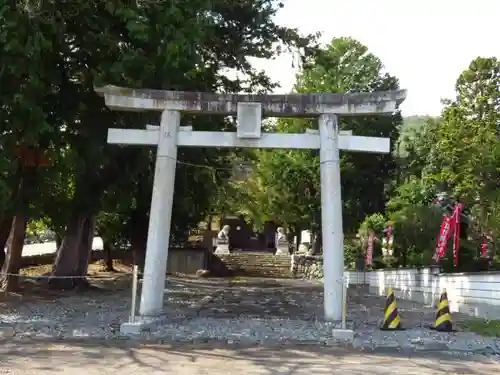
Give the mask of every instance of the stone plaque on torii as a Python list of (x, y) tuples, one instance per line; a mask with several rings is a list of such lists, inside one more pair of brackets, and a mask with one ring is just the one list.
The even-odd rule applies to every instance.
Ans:
[[(108, 129), (108, 144), (155, 146), (157, 150), (144, 273), (137, 327), (162, 313), (170, 230), (178, 147), (255, 148), (320, 149), (320, 169), (324, 270), (324, 306), (325, 320), (340, 321), (342, 314), (344, 259), (339, 150), (375, 153), (390, 153), (390, 140), (386, 138), (357, 136), (338, 130), (338, 116), (394, 113), (406, 97), (406, 90), (370, 93), (338, 94), (331, 93), (311, 94), (266, 95), (223, 94), (134, 89), (108, 86), (96, 89), (110, 109), (128, 111), (162, 111), (160, 126), (148, 125), (146, 129)], [(237, 132), (197, 131), (188, 126), (180, 127), (180, 113), (223, 115), (237, 115)], [(262, 117), (288, 117), (319, 118), (319, 129), (296, 134), (261, 132)]]

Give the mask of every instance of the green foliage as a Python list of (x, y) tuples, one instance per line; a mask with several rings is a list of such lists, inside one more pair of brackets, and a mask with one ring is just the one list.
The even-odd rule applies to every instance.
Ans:
[(476, 58), (470, 65), (469, 69), (465, 70), (457, 80), (457, 98), (447, 106), (443, 112), (442, 121), (435, 133), (436, 140), (430, 153), (433, 163), (424, 169), (426, 173), (422, 176), (426, 182), (444, 185), (448, 191), (469, 205), (483, 204), (489, 199), (492, 192), (496, 192), (499, 173), (498, 168), (499, 154), (499, 142), (497, 133), (500, 116), (498, 109), (500, 97), (500, 63), (494, 58)]
[(387, 221), (386, 217), (380, 213), (375, 213), (365, 217), (358, 230), (357, 239), (357, 243), (360, 249), (358, 255), (360, 257), (366, 258), (366, 254), (368, 247), (368, 240), (370, 232), (374, 232), (375, 236), (375, 240), (373, 244), (372, 263), (372, 268), (382, 268), (386, 265), (382, 257), (382, 239), (384, 235), (383, 231), (386, 227)]
[(310, 153), (306, 151), (298, 151), (281, 150), (277, 151), (256, 151), (257, 160), (251, 180), (240, 186), (248, 192), (248, 202), (256, 216), (261, 218), (261, 224), (266, 220), (277, 220), (287, 226), (301, 225), (313, 227), (318, 225), (318, 207), (320, 198), (318, 186), (319, 182), (319, 171), (314, 158), (310, 158)]
[(33, 237), (37, 237), (39, 236), (48, 229), (44, 222), (41, 220), (30, 220), (27, 225), (27, 229), (26, 230), (27, 236)]
[(379, 213), (375, 213), (368, 216), (364, 219), (359, 228), (358, 233), (361, 238), (365, 238), (368, 237), (370, 231), (372, 231), (376, 234), (380, 234), (386, 226), (386, 219), (383, 214)]
[(44, 220), (30, 220), (27, 225), (26, 232), (26, 238), (31, 242), (39, 243), (40, 242), (53, 241), (54, 237), (53, 233), (52, 233)]
[(439, 118), (428, 116), (409, 116), (403, 118), (403, 122), (400, 128), (400, 136), (397, 141), (396, 152), (397, 156), (402, 157), (408, 157), (408, 149), (413, 149), (415, 144), (419, 144), (426, 139), (422, 139), (422, 135), (429, 131), (433, 124), (439, 122)]
[(410, 130), (417, 131), (418, 131), (425, 127), (428, 121), (436, 118), (429, 116), (425, 116), (413, 115), (411, 116), (405, 116), (403, 119), (402, 129), (401, 133), (403, 134)]
[(430, 264), (436, 244), (436, 240), (442, 220), (442, 211), (438, 207), (430, 205), (413, 204), (405, 207), (391, 216), (391, 220), (394, 224), (394, 256), (399, 259), (398, 263), (404, 266), (421, 266)]
[(500, 64), (496, 58), (479, 58), (471, 62), (470, 66), (457, 79), (455, 100), (448, 101), (440, 118), (422, 118), (414, 117), (407, 120), (398, 143), (398, 172), (387, 208), (387, 214), (395, 224), (395, 262), (404, 265), (429, 265), (435, 247), (443, 212), (439, 207), (430, 204), (438, 192), (444, 192), (465, 203), (468, 210), (462, 220), (468, 219), (470, 226), (467, 239), (462, 239), (458, 266), (452, 265), (451, 240), (445, 258), (439, 263), (447, 271), (471, 271), (485, 269), (485, 260), (478, 259), (479, 233), (497, 233), (500, 216), (498, 188), (500, 158), (498, 134), (500, 95)]
[[(116, 246), (127, 246), (133, 242), (143, 249), (146, 236), (155, 156), (152, 150), (108, 145), (105, 140), (108, 127), (144, 128), (146, 124), (158, 123), (160, 117), (155, 113), (126, 113), (107, 110), (103, 99), (94, 93), (94, 86), (109, 84), (140, 88), (210, 92), (267, 92), (276, 86), (270, 77), (252, 67), (248, 58), (271, 58), (286, 50), (293, 50), (305, 58), (314, 52), (315, 35), (300, 35), (297, 30), (277, 25), (273, 18), (282, 5), (279, 1), (235, 2), (223, 0), (183, 0), (175, 2), (78, 1), (58, 3), (48, 1), (38, 2), (35, 7), (20, 7), (13, 4), (0, 4), (0, 42), (2, 65), (0, 72), (1, 100), (0, 119), (0, 217), (13, 210), (30, 208), (30, 215), (44, 220), (50, 228), (62, 236), (70, 219), (76, 215), (97, 216), (97, 229), (107, 242)], [(172, 223), (172, 243), (181, 242), (185, 234), (212, 210), (211, 203), (224, 191), (229, 191), (230, 169), (235, 152), (216, 149), (184, 149), (179, 150)], [(24, 187), (34, 190), (27, 202), (10, 198), (19, 181), (14, 151), (20, 141), (50, 153), (51, 166), (38, 170)], [(234, 129), (234, 121), (222, 117), (185, 115), (182, 119), (183, 125), (191, 125), (198, 130)], [(229, 69), (242, 73), (245, 79), (230, 79), (224, 73)]]
[(344, 241), (344, 264), (350, 268), (354, 270), (356, 262), (360, 259), (364, 259), (365, 250), (362, 246), (361, 241), (357, 238), (346, 238)]
[(429, 203), (433, 199), (435, 195), (433, 191), (426, 190), (426, 187), (422, 185), (422, 180), (417, 178), (414, 176), (410, 176), (407, 181), (397, 186), (396, 187), (392, 197), (387, 204), (387, 210), (391, 213), (396, 213), (404, 209), (409, 206), (416, 205), (424, 205)]
[(500, 337), (500, 320), (492, 320), (476, 318), (472, 318), (464, 322), (459, 323), (462, 329), (480, 334), (480, 335), (488, 337)]
[[(252, 68), (248, 58), (272, 58), (284, 50), (299, 51), (302, 62), (295, 84), (295, 92), (370, 92), (399, 89), (398, 79), (385, 72), (382, 61), (359, 42), (351, 38), (335, 38), (323, 48), (317, 48), (316, 35), (300, 35), (297, 30), (279, 26), (273, 20), (282, 5), (279, 1), (240, 2), (215, 0), (128, 2), (108, 1), (38, 2), (35, 8), (6, 3), (0, 5), (0, 48), (2, 52), (0, 74), (0, 219), (16, 213), (32, 217), (27, 232), (33, 237), (49, 228), (62, 236), (73, 214), (97, 216), (97, 231), (110, 243), (120, 248), (146, 238), (155, 156), (152, 150), (107, 145), (106, 135), (108, 127), (141, 128), (159, 121), (158, 114), (110, 112), (93, 90), (96, 85), (112, 84), (140, 88), (195, 91), (265, 93), (277, 86), (270, 77)], [(401, 114), (340, 118), (340, 127), (361, 135), (390, 138), (394, 151), (387, 155), (341, 153), (344, 229), (347, 234), (359, 233), (362, 240), (370, 228), (380, 233), (388, 217), (395, 225), (395, 254), (389, 265), (428, 265), (443, 212), (428, 204), (440, 190), (465, 203), (473, 220), (469, 238), (462, 241), (460, 266), (452, 267), (449, 255), (442, 265), (449, 270), (472, 270), (486, 266), (477, 257), (477, 234), (500, 232), (500, 140), (500, 62), (494, 57), (476, 57), (456, 80), (456, 97), (447, 103), (440, 118), (410, 116), (403, 121)], [(182, 242), (188, 230), (213, 212), (241, 212), (253, 218), (258, 227), (270, 218), (293, 230), (321, 228), (319, 154), (315, 151), (250, 151), (181, 149), (178, 156), (172, 226), (172, 242)], [(235, 129), (235, 121), (221, 117), (185, 115), (181, 121), (199, 130)], [(21, 144), (47, 153), (51, 164), (43, 168), (21, 168), (16, 152)], [(317, 128), (317, 123), (302, 119), (283, 119), (266, 124), (264, 129), (295, 133)], [(346, 241), (346, 264), (364, 255), (365, 244), (354, 238)], [(231, 170), (240, 160), (251, 160), (253, 168), (245, 182), (235, 179)], [(230, 79), (223, 73), (229, 69), (242, 73), (243, 79)], [(382, 265), (378, 241), (374, 256), (377, 267)]]
[[(271, 151), (257, 151), (254, 156), (256, 160), (254, 174), (246, 186), (242, 187), (249, 190), (245, 204), (254, 215), (263, 218), (273, 218), (290, 226), (317, 230), (320, 226), (320, 193), (319, 156), (317, 151), (300, 151), (275, 150)], [(300, 93), (321, 92), (368, 92), (397, 89), (399, 84), (397, 79), (383, 72), (383, 66), (379, 58), (368, 52), (368, 48), (352, 38), (335, 38), (325, 48), (318, 50), (314, 56), (306, 61), (298, 75), (295, 90)], [(383, 210), (386, 199), (386, 192), (395, 171), (396, 164), (392, 155), (372, 155), (348, 153), (342, 153), (341, 157), (344, 224), (345, 232), (354, 233), (366, 214)], [(398, 129), (402, 119), (398, 113), (393, 116), (364, 116), (340, 119), (340, 129), (351, 129), (356, 135), (383, 136), (395, 141), (399, 137)], [(293, 119), (277, 120), (274, 130), (282, 132), (303, 132), (307, 129), (317, 129), (317, 124), (309, 120)]]

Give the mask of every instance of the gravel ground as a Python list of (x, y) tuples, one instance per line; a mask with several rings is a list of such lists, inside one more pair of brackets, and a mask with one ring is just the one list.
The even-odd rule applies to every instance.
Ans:
[[(6, 338), (33, 338), (47, 340), (53, 338), (86, 338), (139, 340), (143, 342), (188, 343), (221, 342), (225, 344), (303, 344), (340, 345), (330, 332), (335, 325), (322, 322), (322, 286), (314, 282), (295, 280), (254, 279), (241, 282), (232, 282), (225, 279), (191, 279), (169, 278), (166, 291), (164, 324), (136, 338), (124, 337), (119, 334), (119, 324), (128, 320), (130, 301), (129, 291), (117, 291), (111, 294), (90, 292), (68, 297), (15, 303), (9, 306), (8, 310), (0, 311), (0, 334)], [(349, 293), (348, 326), (356, 331), (353, 347), (365, 351), (385, 349), (405, 352), (426, 351), (446, 351), (459, 355), (485, 354), (499, 360), (500, 341), (465, 332), (439, 333), (424, 327), (433, 322), (433, 310), (403, 300), (398, 303), (405, 331), (395, 332), (383, 332), (377, 329), (382, 315), (384, 298), (371, 296), (358, 289), (351, 289)]]

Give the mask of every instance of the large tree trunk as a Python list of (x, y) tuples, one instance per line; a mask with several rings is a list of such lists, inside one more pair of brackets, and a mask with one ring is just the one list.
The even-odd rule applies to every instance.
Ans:
[[(134, 264), (138, 266), (140, 273), (144, 272), (145, 259), (149, 224), (149, 215), (152, 190), (147, 184), (139, 182), (136, 187), (135, 195), (136, 203), (136, 207), (132, 210), (130, 220), (130, 243)], [(137, 181), (147, 181), (148, 176), (144, 173), (139, 173), (137, 177)]]
[(73, 289), (77, 284), (74, 279), (69, 277), (78, 276), (78, 264), (80, 260), (80, 245), (82, 237), (82, 233), (88, 216), (81, 213), (74, 212), (68, 223), (65, 234), (60, 247), (57, 250), (56, 257), (53, 264), (52, 275), (60, 278), (50, 279), (49, 284), (53, 289)]
[(131, 246), (134, 264), (138, 266), (140, 272), (144, 272), (145, 258), (147, 243), (147, 229), (144, 231), (138, 228), (133, 232), (131, 239)]
[[(33, 174), (24, 169), (21, 164), (18, 164), (17, 170), (13, 176), (13, 188), (10, 197), (11, 202), (16, 202), (17, 204), (16, 211), (23, 207), (26, 202), (24, 202), (26, 193), (24, 180), (28, 177), (34, 178)], [(0, 266), (3, 266), (6, 260), (7, 255), (5, 249), (10, 235), (14, 226), (14, 214), (3, 212), (2, 219), (0, 223)], [(23, 242), (24, 240), (25, 234), (23, 237)]]
[(131, 245), (133, 260), (134, 265), (137, 265), (140, 272), (144, 272), (145, 259), (146, 247), (146, 241), (144, 241), (136, 237), (131, 239)]
[(136, 208), (132, 213), (132, 220), (131, 247), (133, 258), (134, 264), (138, 266), (140, 272), (144, 272), (144, 267), (146, 250), (147, 242), (148, 226), (149, 222), (147, 214), (147, 211)]
[(26, 217), (22, 215), (18, 215), (13, 219), (11, 228), (7, 243), (6, 259), (2, 267), (2, 274), (0, 280), (1, 286), (3, 290), (9, 292), (17, 290), (19, 285), (19, 278), (18, 276), (21, 264), (22, 256), (22, 252), (26, 231), (27, 222)]
[(13, 223), (13, 218), (10, 216), (6, 217), (4, 217), (0, 222), (0, 269), (3, 265), (6, 257), (5, 249)]
[(63, 238), (61, 237), (62, 236), (56, 233), (55, 239), (56, 245), (56, 249), (59, 249), (61, 247)]
[(110, 240), (105, 236), (101, 236), (103, 243), (103, 247), (105, 266), (105, 271), (110, 272), (114, 272), (115, 270), (113, 264), (113, 246)]
[[(86, 276), (88, 272), (88, 266), (90, 262), (91, 257), (93, 240), (95, 228), (95, 219), (92, 215), (86, 218), (82, 228), (81, 238), (78, 251), (78, 260), (76, 274), (78, 276)], [(79, 279), (75, 279), (76, 284), (80, 287), (88, 287), (89, 285), (86, 279), (81, 278)]]

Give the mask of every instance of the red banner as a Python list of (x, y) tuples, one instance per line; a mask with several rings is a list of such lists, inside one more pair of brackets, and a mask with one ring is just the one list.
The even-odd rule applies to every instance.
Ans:
[(451, 228), (454, 226), (452, 222), (453, 216), (451, 217), (444, 215), (439, 234), (435, 251), (434, 260), (437, 262), (445, 254), (446, 248), (451, 232)]
[(372, 265), (373, 257), (373, 250), (375, 238), (375, 236), (373, 232), (372, 231), (369, 235), (368, 239), (366, 255), (366, 265)]
[(444, 215), (443, 214), (443, 219), (440, 228), (437, 240), (435, 251), (433, 258), (436, 262), (439, 260), (440, 250), (442, 246), (442, 242), (444, 238), (444, 236), (445, 228), (448, 222), (448, 217)]
[(464, 206), (462, 203), (458, 203), (455, 207), (454, 211), (452, 215), (453, 219), (454, 232), (453, 241), (453, 264), (456, 266), (458, 263), (459, 250), (460, 236), (460, 219)]
[(386, 235), (387, 243), (390, 243), (391, 238), (393, 230), (393, 229), (392, 225), (389, 225), (386, 230)]
[(437, 263), (438, 260), (444, 256), (450, 236), (453, 232), (453, 261), (454, 265), (458, 264), (459, 247), (460, 231), (460, 216), (463, 210), (464, 206), (462, 203), (458, 203), (455, 207), (453, 213), (449, 216), (444, 215), (439, 234), (435, 251), (434, 259)]
[(488, 257), (488, 245), (486, 239), (483, 239), (483, 242), (481, 244), (481, 257), (486, 258)]
[(490, 250), (489, 247), (490, 241), (492, 241), (493, 240), (491, 236), (484, 234), (481, 237), (480, 253), (482, 258), (490, 258), (491, 255), (489, 251)]

